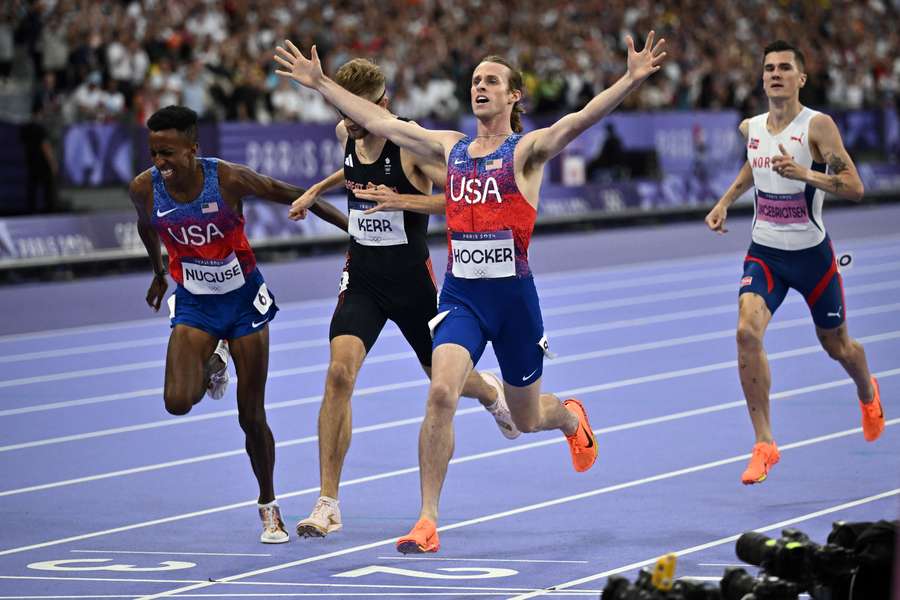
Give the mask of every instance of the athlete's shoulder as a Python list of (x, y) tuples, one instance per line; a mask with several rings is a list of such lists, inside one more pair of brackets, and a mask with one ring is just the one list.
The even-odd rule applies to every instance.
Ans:
[(813, 128), (820, 129), (828, 129), (837, 128), (836, 124), (831, 116), (825, 113), (819, 111), (815, 111), (811, 109), (806, 110), (810, 110), (811, 114), (809, 120), (811, 131)]
[(149, 168), (139, 174), (133, 178), (129, 185), (129, 193), (132, 198), (148, 196), (152, 189), (152, 168)]
[(343, 121), (344, 120), (340, 120), (337, 124), (335, 128), (335, 135), (338, 140), (342, 145), (346, 145), (348, 137), (348, 133)]

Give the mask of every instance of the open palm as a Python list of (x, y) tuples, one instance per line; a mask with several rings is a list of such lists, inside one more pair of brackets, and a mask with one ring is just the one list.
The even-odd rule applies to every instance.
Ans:
[(654, 43), (655, 39), (655, 31), (649, 31), (644, 48), (639, 52), (635, 49), (634, 42), (631, 36), (626, 36), (626, 42), (628, 50), (627, 65), (629, 74), (637, 81), (642, 81), (661, 68), (662, 63), (665, 61), (666, 53), (663, 49), (665, 48), (665, 39), (661, 39)]
[(307, 87), (314, 88), (324, 77), (316, 46), (312, 45), (310, 59), (305, 58), (300, 50), (289, 40), (285, 40), (285, 46), (276, 47), (275, 61), (284, 68), (274, 71), (277, 75), (290, 78)]

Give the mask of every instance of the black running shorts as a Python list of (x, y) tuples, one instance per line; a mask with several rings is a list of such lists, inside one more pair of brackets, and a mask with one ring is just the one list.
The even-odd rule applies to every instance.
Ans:
[(419, 267), (412, 269), (402, 277), (388, 279), (357, 270), (350, 265), (342, 272), (341, 292), (330, 325), (329, 340), (341, 335), (353, 335), (362, 341), (368, 354), (388, 319), (395, 323), (416, 354), (420, 363), (429, 368), (431, 364), (432, 344), (428, 323), (437, 313), (437, 293), (429, 259)]

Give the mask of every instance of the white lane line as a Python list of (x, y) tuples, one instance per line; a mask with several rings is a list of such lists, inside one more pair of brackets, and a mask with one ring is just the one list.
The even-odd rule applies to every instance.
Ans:
[(137, 339), (121, 342), (114, 342), (71, 347), (0, 356), (0, 364), (33, 360), (40, 360), (93, 353), (120, 350), (130, 350), (135, 348), (159, 345), (163, 348), (168, 341), (168, 336), (163, 337), (158, 336), (141, 339)]
[[(673, 478), (747, 460), (750, 454), (743, 454), (723, 459), (600, 488), (580, 493), (557, 498), (479, 517), (439, 527), (437, 531), (449, 531), (559, 505)], [(219, 579), (215, 582), (206, 582), (187, 586), (144, 597), (139, 600), (149, 600), (176, 595), (215, 585), (218, 581), (227, 582), (236, 581), (272, 572), (394, 544), (397, 538), (393, 537), (377, 541), (264, 568), (258, 569)], [(858, 435), (862, 428), (855, 428), (784, 445), (781, 449), (789, 450), (837, 439), (851, 435)], [(841, 505), (841, 509), (876, 499), (900, 493), (900, 488), (866, 499)], [(821, 515), (837, 509), (833, 508), (811, 514)], [(890, 421), (891, 426), (900, 422), (899, 418)]]
[[(151, 326), (157, 327), (170, 325), (168, 317), (157, 316), (148, 318), (91, 325), (70, 327), (15, 334), (0, 335), (0, 343), (26, 341), (66, 336), (77, 336), (83, 334), (99, 333)], [(288, 302), (283, 304), (279, 302), (279, 306), (282, 310), (309, 307), (325, 307), (335, 304), (336, 298)]]
[(153, 360), (105, 367), (63, 372), (52, 374), (5, 380), (0, 381), (0, 389), (38, 383), (44, 383), (79, 378), (91, 377), (99, 375), (104, 375), (153, 368), (160, 368), (165, 365), (165, 360)]
[[(216, 582), (222, 585), (240, 587), (261, 587), (344, 588), (420, 590), (421, 589), (471, 591), (522, 592), (539, 591), (539, 588), (527, 587), (471, 586), (461, 586), (430, 584), (413, 585), (393, 584), (341, 583), (307, 582), (276, 582), (236, 581), (234, 582)], [(6, 579), (10, 580), (63, 581), (67, 582), (78, 581), (84, 582), (123, 583), (165, 583), (184, 584), (209, 582), (209, 579), (160, 579), (138, 578), (112, 578), (73, 576), (34, 576), (0, 576), (0, 580)], [(600, 590), (590, 590), (580, 589), (578, 593), (589, 593), (598, 594)], [(195, 597), (215, 597), (219, 594), (209, 594)], [(139, 594), (132, 594), (127, 597), (133, 598)]]
[(156, 388), (149, 388), (127, 392), (108, 394), (74, 400), (49, 403), (22, 407), (4, 410), (0, 411), (0, 417), (17, 415), (43, 411), (74, 407), (106, 402), (139, 398), (150, 396), (161, 396), (164, 388), (158, 387)]
[[(0, 453), (53, 444), (92, 439), (104, 436), (193, 423), (237, 414), (236, 408), (198, 415), (176, 417), (146, 423), (18, 443), (0, 447)], [(664, 372), (574, 389), (571, 394), (585, 393), (618, 388), (731, 368), (737, 365), (737, 360), (733, 360)], [(591, 359), (653, 349), (652, 345), (640, 344), (638, 345), (576, 354), (557, 358), (546, 363), (544, 368)], [(427, 385), (429, 380), (424, 378), (380, 386), (364, 388), (353, 393), (357, 396), (398, 389)], [(821, 352), (821, 346), (817, 344), (791, 350), (768, 354), (769, 361)], [(315, 395), (294, 400), (269, 404), (267, 410), (320, 402), (321, 396)], [(876, 343), (900, 338), (900, 329), (886, 333), (856, 338), (860, 343)], [(659, 347), (668, 347), (676, 344), (668, 339), (651, 343)], [(805, 324), (806, 319), (796, 319), (793, 326)], [(269, 378), (280, 376), (281, 371), (270, 373)], [(731, 336), (734, 331), (726, 330)], [(370, 359), (369, 363), (378, 361)]]
[[(731, 292), (735, 297), (735, 306), (737, 303), (738, 284), (725, 284), (667, 292), (658, 292), (637, 296), (590, 302), (568, 304), (541, 310), (544, 317), (565, 315), (609, 309), (627, 307), (658, 302), (710, 296), (711, 294)], [(896, 280), (858, 286), (853, 286), (869, 291), (882, 291), (894, 289), (900, 286)]]
[[(778, 530), (805, 521), (810, 520), (894, 496), (900, 495), (900, 488), (891, 490), (837, 505), (824, 509), (760, 527), (752, 530), (762, 533), (773, 530)], [(658, 560), (659, 555), (652, 558), (553, 586), (552, 592), (569, 588), (621, 573), (635, 570), (654, 563)], [(674, 552), (679, 557), (736, 541), (746, 531), (702, 544), (682, 549)], [(550, 594), (550, 588), (545, 590), (517, 596), (508, 600), (522, 600)]]
[[(562, 272), (543, 274), (538, 274), (542, 281), (556, 281), (593, 275), (634, 273), (649, 270), (670, 267), (681, 269), (688, 267), (701, 267), (705, 265), (716, 265), (722, 261), (733, 260), (740, 261), (746, 253), (745, 248), (739, 251), (715, 253), (697, 257), (669, 258), (600, 267), (567, 270)], [(841, 252), (851, 251), (873, 257), (892, 255), (898, 250), (893, 244), (900, 241), (900, 235), (891, 234), (874, 238), (850, 238), (841, 240), (836, 246), (836, 251)], [(740, 263), (737, 263), (736, 269), (740, 269)], [(749, 246), (750, 241), (748, 236), (747, 242)]]
[(493, 563), (548, 563), (571, 564), (589, 564), (589, 561), (579, 560), (552, 560), (530, 559), (510, 559), (488, 558), (466, 558), (456, 557), (452, 558), (427, 556), (378, 556), (377, 559), (382, 560), (395, 560), (434, 561), (457, 561), (470, 562)]
[(167, 551), (148, 551), (126, 550), (84, 550), (72, 549), (71, 553), (117, 554), (140, 555), (168, 555), (191, 556), (218, 556), (241, 557), (269, 557), (273, 555), (266, 553), (217, 553), (195, 552)]
[[(583, 282), (565, 286), (542, 288), (538, 284), (538, 294), (541, 299), (592, 292), (602, 292), (614, 289), (627, 289), (637, 287), (642, 287), (702, 279), (712, 279), (716, 277), (726, 277), (730, 276), (732, 280), (739, 281), (741, 273), (739, 264), (727, 268), (692, 271), (683, 272), (679, 270), (675, 272), (658, 275), (632, 278), (602, 282)], [(889, 261), (882, 264), (863, 266), (856, 270), (847, 271), (844, 275), (881, 273), (896, 270), (900, 263), (896, 261)], [(898, 252), (892, 250), (891, 255)]]
[[(118, 527), (0, 551), (0, 556), (87, 539), (143, 528), (255, 505), (257, 500), (251, 500), (211, 508)], [(596, 430), (600, 434), (628, 429), (696, 415), (705, 412), (714, 412), (738, 406), (744, 406), (744, 402), (734, 402), (724, 406), (713, 406), (706, 409), (696, 409), (662, 417), (656, 417)], [(461, 464), (564, 442), (564, 438), (554, 438), (456, 458), (452, 459), (450, 464)], [(362, 484), (418, 472), (418, 467), (410, 467), (361, 477), (342, 482), (343, 487)], [(280, 499), (318, 493), (320, 487), (316, 486), (279, 495)], [(885, 378), (892, 375), (900, 373), (900, 368), (889, 372), (876, 373), (876, 376)], [(819, 385), (832, 386), (852, 383), (850, 378), (842, 381)], [(796, 393), (804, 393), (822, 388), (818, 386), (809, 386)], [(772, 395), (773, 399), (796, 395), (788, 392)], [(861, 428), (856, 428), (838, 435), (861, 431)], [(891, 426), (900, 419), (896, 419), (885, 423)], [(795, 443), (784, 448), (797, 447)], [(741, 455), (738, 459), (749, 456)], [(818, 441), (823, 438), (813, 438)], [(373, 547), (383, 544), (379, 543)]]

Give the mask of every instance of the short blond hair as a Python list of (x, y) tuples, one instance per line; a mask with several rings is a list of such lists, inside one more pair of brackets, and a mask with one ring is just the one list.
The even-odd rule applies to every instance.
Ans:
[(373, 61), (363, 58), (357, 58), (347, 62), (338, 69), (333, 79), (342, 87), (355, 95), (373, 100), (384, 93), (386, 82), (385, 77), (380, 68)]

